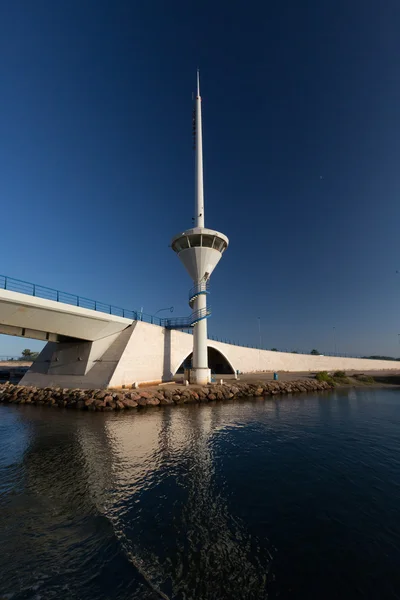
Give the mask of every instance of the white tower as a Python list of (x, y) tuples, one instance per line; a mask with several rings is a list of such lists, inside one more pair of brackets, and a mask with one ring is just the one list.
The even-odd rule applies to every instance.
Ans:
[(207, 306), (207, 299), (209, 279), (229, 243), (228, 238), (221, 233), (204, 227), (203, 157), (202, 146), (202, 122), (199, 71), (197, 71), (197, 91), (194, 122), (195, 150), (196, 151), (195, 162), (196, 197), (195, 202), (195, 227), (175, 236), (172, 241), (172, 248), (178, 255), (193, 281), (194, 285), (189, 294), (189, 303), (193, 311), (191, 321), (193, 328), (193, 357), (190, 383), (207, 384), (211, 379), (211, 373), (208, 367), (207, 338), (207, 319), (210, 315), (210, 310)]

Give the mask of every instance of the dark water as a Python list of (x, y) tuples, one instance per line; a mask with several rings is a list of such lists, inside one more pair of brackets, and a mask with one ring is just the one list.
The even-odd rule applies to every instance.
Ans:
[(0, 598), (71, 599), (283, 599), (379, 599), (400, 598), (400, 390), (349, 391), (323, 395), (305, 395), (292, 399), (153, 409), (135, 414), (91, 414), (49, 408), (0, 406)]

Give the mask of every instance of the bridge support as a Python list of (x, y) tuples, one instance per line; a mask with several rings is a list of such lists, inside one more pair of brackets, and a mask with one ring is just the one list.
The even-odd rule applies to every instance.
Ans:
[[(135, 382), (146, 383), (158, 383), (172, 378), (171, 359), (172, 348), (171, 331), (154, 325), (136, 321), (121, 332), (95, 341), (72, 340), (60, 343), (48, 343), (20, 382), (23, 386), (98, 389), (110, 387), (131, 387)], [(180, 334), (188, 338), (188, 344), (192, 341), (192, 335)]]

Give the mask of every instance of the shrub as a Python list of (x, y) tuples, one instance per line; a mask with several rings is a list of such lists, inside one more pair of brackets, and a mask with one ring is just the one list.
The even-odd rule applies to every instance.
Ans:
[(318, 372), (315, 376), (315, 378), (319, 381), (324, 381), (332, 385), (335, 385), (335, 383), (331, 375), (326, 371), (321, 371), (323, 372)]
[(369, 385), (374, 383), (374, 378), (371, 376), (370, 376), (362, 374), (358, 375), (353, 376), (359, 381), (366, 384), (370, 384)]
[(342, 371), (339, 370), (334, 372), (333, 376), (337, 378), (342, 378), (346, 377), (346, 373), (343, 371)]

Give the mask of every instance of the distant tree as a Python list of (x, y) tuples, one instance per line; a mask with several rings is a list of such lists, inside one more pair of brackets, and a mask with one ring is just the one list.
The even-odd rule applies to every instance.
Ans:
[(310, 354), (313, 355), (320, 355), (320, 352), (318, 350), (314, 349), (313, 349)]
[(399, 358), (393, 358), (395, 357), (377, 355), (373, 355), (371, 356), (366, 356), (361, 358), (363, 358), (377, 360), (398, 361), (399, 360), (400, 360)]
[(39, 353), (37, 352), (33, 352), (29, 349), (24, 349), (21, 356), (22, 360), (31, 361), (35, 360), (37, 357)]
[(298, 352), (293, 350), (292, 352), (291, 350), (291, 353), (296, 354), (298, 354)]
[(278, 351), (277, 348), (272, 348), (271, 351), (277, 352)]

